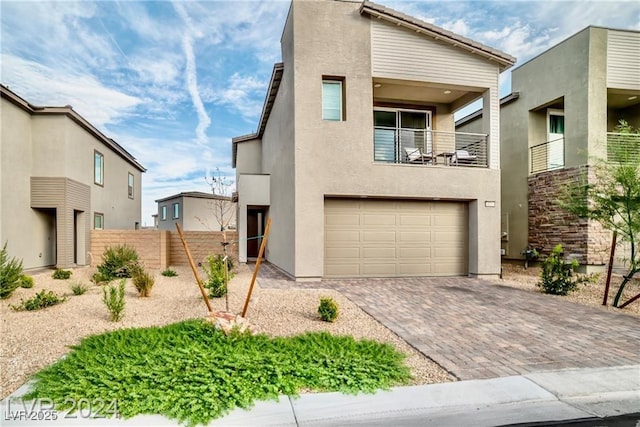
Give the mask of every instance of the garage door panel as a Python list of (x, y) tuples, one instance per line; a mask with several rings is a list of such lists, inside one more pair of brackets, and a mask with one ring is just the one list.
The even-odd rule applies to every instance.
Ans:
[(325, 256), (330, 259), (338, 260), (339, 259), (359, 259), (360, 257), (361, 249), (358, 247), (351, 247), (353, 248), (345, 247), (338, 247), (336, 248), (327, 248)]
[(399, 257), (403, 260), (408, 259), (417, 259), (428, 260), (431, 256), (432, 249), (428, 247), (423, 248), (400, 248), (398, 252)]
[(362, 232), (363, 242), (395, 242), (396, 237), (396, 233), (393, 231), (383, 231), (372, 230)]
[(397, 274), (396, 269), (396, 263), (372, 263), (370, 264), (366, 263), (362, 265), (362, 274), (370, 276), (394, 276)]
[(360, 242), (360, 231), (338, 230), (334, 231), (326, 231), (325, 234), (326, 234), (325, 239), (329, 242), (335, 242), (333, 243), (342, 242)]
[(427, 226), (431, 225), (431, 217), (426, 215), (409, 215), (399, 214), (399, 225), (404, 226)]
[(396, 246), (392, 247), (364, 247), (362, 253), (363, 258), (369, 259), (373, 258), (388, 259), (392, 258), (395, 259), (396, 257)]
[(332, 226), (344, 226), (349, 227), (360, 224), (360, 217), (357, 213), (351, 214), (339, 213), (335, 213), (335, 214), (327, 216), (326, 224)]
[(431, 263), (399, 263), (399, 275), (413, 276), (428, 275), (433, 273)]
[(328, 264), (325, 268), (325, 274), (328, 276), (349, 277), (360, 276), (360, 264)]
[(372, 277), (395, 276), (442, 276), (467, 274), (468, 241), (467, 232), (468, 225), (467, 204), (456, 202), (356, 199), (326, 199), (325, 204), (325, 276), (346, 277), (368, 276)]
[(419, 243), (427, 243), (431, 241), (431, 231), (400, 231), (398, 234), (398, 240), (401, 245), (406, 242), (407, 244), (412, 245)]

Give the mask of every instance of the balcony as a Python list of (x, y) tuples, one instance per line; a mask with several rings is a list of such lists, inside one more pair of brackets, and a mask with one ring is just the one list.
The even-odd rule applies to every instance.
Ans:
[(534, 146), (530, 148), (530, 173), (534, 174), (563, 168), (565, 165), (565, 154), (564, 149), (565, 141), (563, 137), (555, 140), (545, 142)]
[(607, 162), (627, 163), (640, 164), (640, 134), (636, 133), (607, 133)]
[(437, 131), (425, 129), (414, 129), (379, 126), (374, 127), (374, 161), (379, 162), (406, 164), (418, 164), (428, 166), (477, 167), (488, 168), (488, 138), (486, 134), (480, 134), (459, 132)]

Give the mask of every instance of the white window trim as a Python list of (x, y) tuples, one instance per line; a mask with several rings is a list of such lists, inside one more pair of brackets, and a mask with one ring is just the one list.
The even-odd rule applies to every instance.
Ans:
[[(180, 203), (178, 202), (172, 204), (172, 219), (179, 219), (180, 217)], [(176, 213), (176, 207), (177, 209), (177, 216)]]
[[(104, 213), (94, 212), (94, 219), (93, 217), (94, 223), (94, 229), (97, 230), (104, 230)], [(96, 225), (96, 218), (99, 217), (101, 218), (101, 227), (98, 228)]]
[[(104, 167), (105, 163), (104, 156), (100, 151), (94, 150), (94, 184), (102, 186), (104, 186)], [(100, 163), (100, 174), (99, 181), (96, 180), (96, 155), (99, 155), (101, 160)]]
[(167, 207), (166, 205), (162, 205), (160, 209), (160, 220), (162, 221), (166, 221), (167, 217)]
[[(321, 95), (322, 97), (321, 101), (322, 113), (322, 121), (339, 122), (344, 121), (345, 114), (344, 111), (344, 82), (342, 79), (334, 78), (322, 78), (322, 91)], [(339, 103), (339, 119), (337, 120), (325, 117), (324, 98), (324, 87), (325, 83), (331, 84), (335, 84), (339, 85), (339, 92), (340, 96)]]
[(128, 196), (130, 199), (134, 199), (135, 191), (135, 186), (134, 188), (135, 182), (135, 177), (132, 173), (128, 172), (127, 183), (127, 188)]

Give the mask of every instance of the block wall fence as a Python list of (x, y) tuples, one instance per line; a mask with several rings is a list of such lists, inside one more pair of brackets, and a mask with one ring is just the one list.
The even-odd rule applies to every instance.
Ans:
[[(159, 230), (91, 230), (91, 244), (90, 255), (91, 265), (96, 266), (100, 264), (102, 255), (107, 247), (126, 244), (136, 249), (140, 258), (147, 268), (163, 270), (170, 267), (189, 266), (188, 259), (177, 231)], [(215, 231), (183, 231), (187, 243), (195, 263), (203, 262), (209, 254), (223, 254), (223, 232)], [(226, 240), (233, 243), (227, 246), (227, 254), (237, 261), (238, 252), (237, 243), (237, 232), (225, 231)]]

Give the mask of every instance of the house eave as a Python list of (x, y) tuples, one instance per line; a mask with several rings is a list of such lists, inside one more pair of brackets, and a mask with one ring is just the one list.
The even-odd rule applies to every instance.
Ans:
[(360, 8), (360, 14), (365, 14), (398, 25), (416, 32), (450, 44), (481, 56), (488, 60), (495, 62), (500, 66), (500, 71), (504, 71), (514, 65), (516, 58), (506, 53), (439, 27), (417, 19), (397, 11), (369, 1), (364, 1)]

